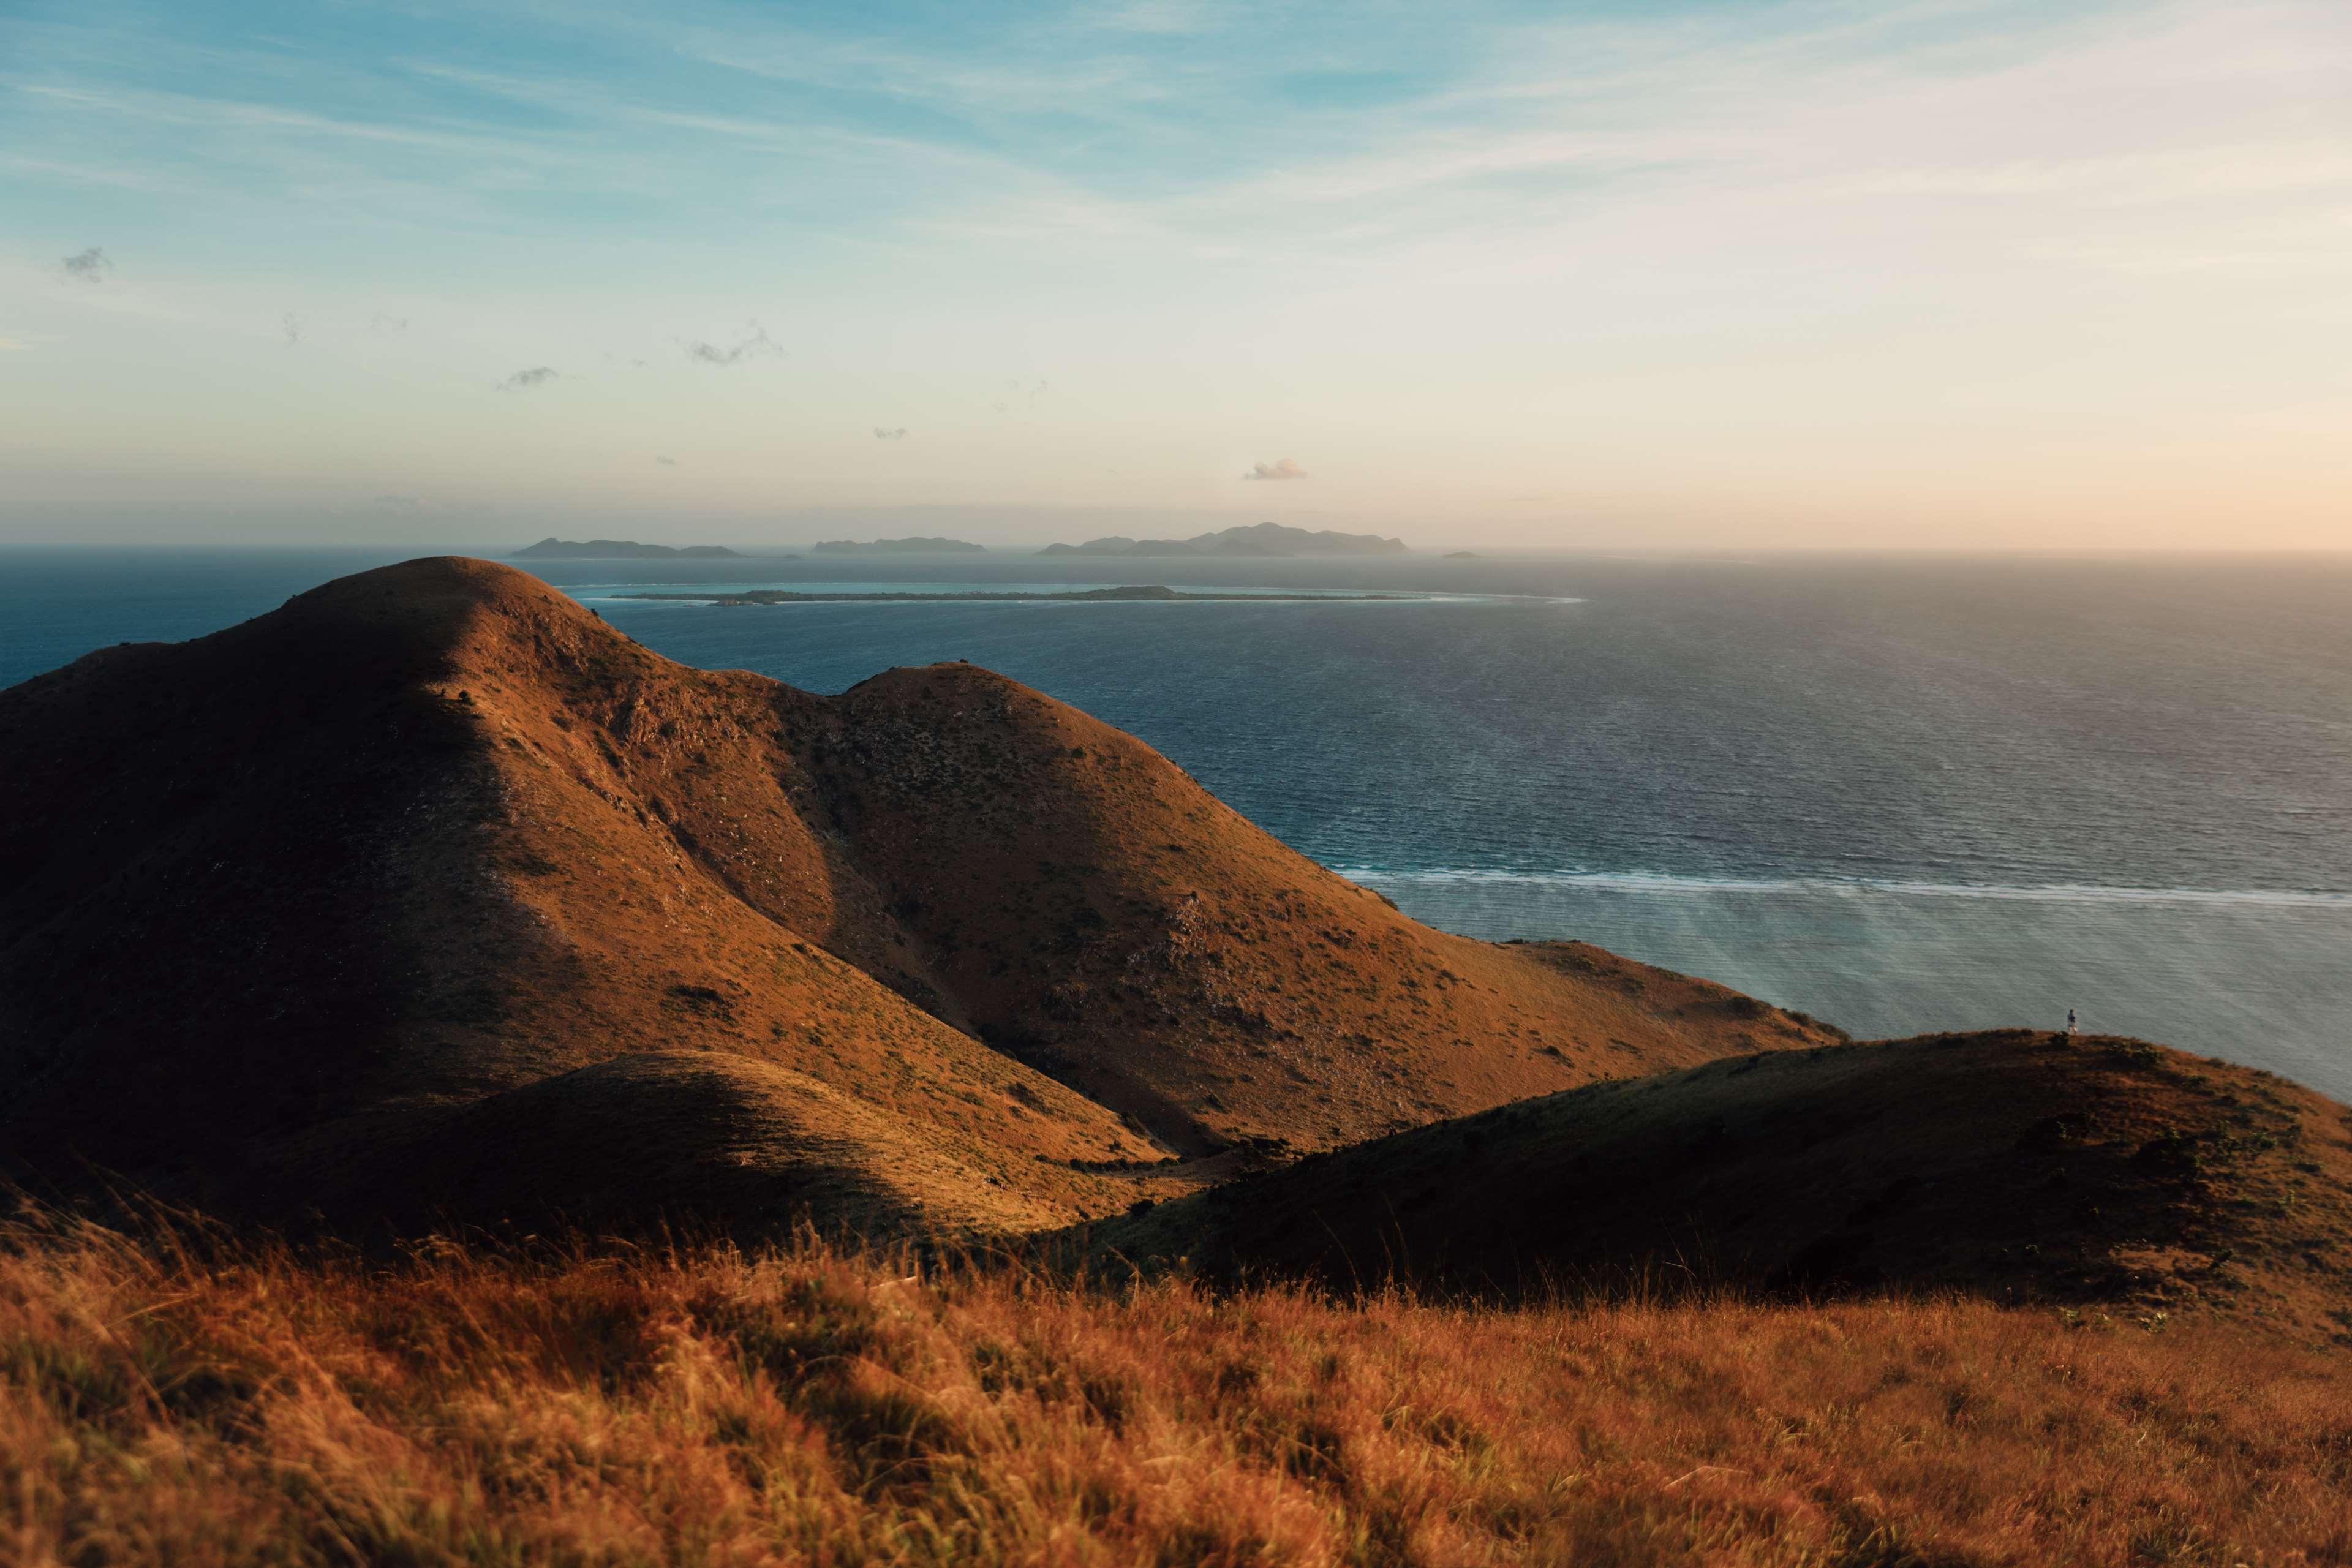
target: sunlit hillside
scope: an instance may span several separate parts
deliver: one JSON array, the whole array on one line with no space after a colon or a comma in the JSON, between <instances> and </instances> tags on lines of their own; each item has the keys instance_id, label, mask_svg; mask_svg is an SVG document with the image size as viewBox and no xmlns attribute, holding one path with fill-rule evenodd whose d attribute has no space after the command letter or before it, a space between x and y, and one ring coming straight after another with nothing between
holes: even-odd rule
<instances>
[{"instance_id":1,"label":"sunlit hillside","mask_svg":"<svg viewBox=\"0 0 2352 1568\"><path fill-rule=\"evenodd\" d=\"M1129 1295L987 1267L922 1275L903 1260L824 1249L551 1256L534 1263L444 1245L385 1265L152 1240L80 1227L17 1228L0 1265L0 1552L14 1563L768 1563L1301 1564L1646 1562L1720 1564L2345 1563L2352 1561L2352 1361L2226 1324L2002 1310L1972 1301L1550 1305L1505 1311L1160 1284Z\"/></svg>"}]
</instances>

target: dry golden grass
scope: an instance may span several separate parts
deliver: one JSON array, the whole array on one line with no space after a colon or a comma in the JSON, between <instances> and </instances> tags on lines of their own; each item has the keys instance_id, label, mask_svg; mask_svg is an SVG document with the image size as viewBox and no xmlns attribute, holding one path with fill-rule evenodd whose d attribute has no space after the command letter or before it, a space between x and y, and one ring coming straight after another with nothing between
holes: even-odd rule
<instances>
[{"instance_id":1,"label":"dry golden grass","mask_svg":"<svg viewBox=\"0 0 2352 1568\"><path fill-rule=\"evenodd\" d=\"M1093 1256L1221 1278L1318 1278L1347 1287L1400 1275L1424 1291L1552 1294L1559 1281L1654 1277L1722 1286L1792 1286L1817 1296L1893 1286L2111 1311L2231 1314L2314 1342L2352 1343L2352 1110L2273 1075L2130 1039L2004 1030L1766 1054L1546 1097L1301 1161L1087 1227Z\"/></svg>"},{"instance_id":2,"label":"dry golden grass","mask_svg":"<svg viewBox=\"0 0 2352 1568\"><path fill-rule=\"evenodd\" d=\"M0 1559L14 1563L1610 1563L1837 1564L2352 1563L2352 1358L2268 1341L2242 1327L2085 1321L1960 1301L1444 1308L1392 1297L1349 1306L1277 1290L1217 1296L1177 1281L1120 1294L986 1268L908 1279L904 1261L804 1246L757 1258L727 1250L522 1258L441 1245L389 1265L55 1226L17 1227L0 1248Z\"/></svg>"}]
</instances>

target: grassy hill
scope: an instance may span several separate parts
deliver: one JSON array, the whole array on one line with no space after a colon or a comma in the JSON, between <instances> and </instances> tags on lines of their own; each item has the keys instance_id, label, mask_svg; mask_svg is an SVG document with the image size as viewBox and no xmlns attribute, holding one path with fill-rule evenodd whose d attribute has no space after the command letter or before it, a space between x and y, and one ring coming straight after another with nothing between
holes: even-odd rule
<instances>
[{"instance_id":1,"label":"grassy hill","mask_svg":"<svg viewBox=\"0 0 2352 1568\"><path fill-rule=\"evenodd\" d=\"M1432 931L1275 842L1142 743L1020 684L961 663L887 671L835 698L663 660L537 580L489 563L443 558L349 577L212 638L110 649L0 694L0 1168L41 1194L0 1228L0 1563L1404 1564L1560 1562L1847 1568L2352 1563L2352 1111L2272 1076L2129 1040L1999 1032L1868 1044L1720 986L1568 942L1485 944Z\"/></svg>"},{"instance_id":2,"label":"grassy hill","mask_svg":"<svg viewBox=\"0 0 2352 1568\"><path fill-rule=\"evenodd\" d=\"M1568 1092L1361 1144L1140 1210L1083 1234L1099 1266L1314 1280L1347 1291L1402 1280L1423 1291L1516 1300L1568 1290L1842 1295L1878 1291L1962 1291L1996 1301L2237 1314L2308 1340L2352 1346L2352 1111L2272 1075L2133 1041L2009 1031L1762 1055Z\"/></svg>"},{"instance_id":3,"label":"grassy hill","mask_svg":"<svg viewBox=\"0 0 2352 1568\"><path fill-rule=\"evenodd\" d=\"M1282 1289L1215 1293L1181 1280L1111 1292L1014 1273L917 1275L905 1259L823 1250L523 1257L441 1246L389 1267L78 1233L14 1233L0 1247L0 1556L28 1563L741 1563L1266 1565L1631 1563L1732 1568L1885 1565L2342 1563L2352 1559L2352 1361L2223 1321L2054 1315L1959 1300L1443 1306L1392 1294L1347 1305Z\"/></svg>"},{"instance_id":4,"label":"grassy hill","mask_svg":"<svg viewBox=\"0 0 2352 1568\"><path fill-rule=\"evenodd\" d=\"M1314 1149L1601 1078L1833 1036L1717 987L1443 935L1280 846L1140 742L1009 679L961 664L891 671L830 700L742 672L700 672L658 658L564 595L509 567L448 557L332 582L251 623L185 645L118 647L0 694L0 1161L54 1184L94 1165L190 1199L278 1219L307 1210L407 1225L438 1210L479 1219L587 1209L604 1221L729 1217L758 1230L793 1214L1021 1231L1108 1212L1128 1199L1104 1168L1254 1143ZM607 1127L640 1102L667 1118L657 1147L607 1138L593 1197L548 1172L544 1116Z\"/></svg>"}]
</instances>

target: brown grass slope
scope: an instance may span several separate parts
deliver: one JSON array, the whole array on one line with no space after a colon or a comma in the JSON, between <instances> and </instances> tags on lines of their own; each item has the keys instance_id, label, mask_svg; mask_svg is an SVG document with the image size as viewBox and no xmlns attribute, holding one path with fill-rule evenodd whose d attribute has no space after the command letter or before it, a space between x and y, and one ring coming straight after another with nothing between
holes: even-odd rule
<instances>
[{"instance_id":1,"label":"brown grass slope","mask_svg":"<svg viewBox=\"0 0 2352 1568\"><path fill-rule=\"evenodd\" d=\"M1692 1568L2021 1568L2352 1563L2352 1360L2219 1321L2140 1326L1951 1300L1819 1306L1720 1301L1475 1310L1385 1297L1347 1309L1291 1290L1206 1293L1180 1281L1116 1295L996 1271L910 1279L906 1260L816 1250L528 1260L438 1247L399 1267L368 1268L234 1249L187 1256L99 1234L0 1232L0 1558L26 1563L874 1563L1316 1568L1533 1563L1687 1564Z\"/></svg>"},{"instance_id":2,"label":"brown grass slope","mask_svg":"<svg viewBox=\"0 0 2352 1568\"><path fill-rule=\"evenodd\" d=\"M839 1213L979 1215L1012 1229L1075 1218L1115 1200L1093 1164L1156 1157L1139 1125L1185 1152L1255 1138L1317 1147L1602 1077L1828 1037L1826 1031L1716 987L1571 947L1501 948L1434 933L1275 843L1140 743L1017 684L963 664L889 672L835 700L662 660L534 578L490 563L444 557L333 582L256 621L186 645L119 647L0 696L0 1147L16 1168L54 1173L82 1159L214 1204L533 1209L572 1189L546 1174L547 1124L605 1125L614 1194L630 1187L629 1105L711 1106L718 1132L698 1145L682 1113L643 1155L670 1176L635 1184L645 1205L678 1192L729 1193L730 1214L764 1220L817 1192ZM836 1128L869 1116L890 1156L838 1168Z\"/></svg>"},{"instance_id":3,"label":"brown grass slope","mask_svg":"<svg viewBox=\"0 0 2352 1568\"><path fill-rule=\"evenodd\" d=\"M812 754L829 806L938 984L987 1039L1143 1122L1185 1153L1259 1139L1319 1149L1566 1087L1771 1047L1819 1044L1843 1036L1720 987L1571 943L1496 945L1437 932L1279 844L1137 740L1007 679L963 663L887 671L834 700L829 745Z\"/></svg>"},{"instance_id":4,"label":"brown grass slope","mask_svg":"<svg viewBox=\"0 0 2352 1568\"><path fill-rule=\"evenodd\" d=\"M2352 1127L2346 1108L2273 1076L2137 1042L2012 1031L1761 1055L1636 1081L1600 1085L1327 1154L1092 1228L1097 1254L1163 1266L1181 1257L1204 1274L1303 1277L1344 1289L1401 1278L1428 1289L1520 1297L1554 1289L1760 1288L1801 1293L1956 1289L2008 1301L2116 1304L2143 1312L2203 1307L2265 1320L2295 1335L2352 1342Z\"/></svg>"},{"instance_id":5,"label":"brown grass slope","mask_svg":"<svg viewBox=\"0 0 2352 1568\"><path fill-rule=\"evenodd\" d=\"M929 1163L863 1160L879 1209L989 1210L1004 1226L1086 1212L1097 1181L1068 1164L1150 1153L1107 1111L940 1022L829 947L862 957L888 980L870 888L793 807L790 729L815 700L748 675L703 675L660 660L534 580L504 567L455 560L415 563L329 584L258 620L186 646L118 647L0 695L0 790L15 805L0 837L0 1064L12 1086L0 1142L17 1163L54 1176L77 1157L235 1207L334 1198L421 1208L447 1198L528 1204L540 1177L523 1152L553 1108L593 1122L646 1092L586 1069L646 1052L638 1073L718 1058L669 1097L726 1106L725 1123L790 1103L765 1140L673 1143L654 1161L716 1164L739 1196L766 1153L806 1146L844 1117L810 1108L829 1091L938 1158ZM799 1155L772 1165L751 1218L796 1207L808 1171ZM484 1162L453 1191L422 1152L446 1145L461 1123ZM624 1126L598 1147L623 1174L643 1146Z\"/></svg>"}]
</instances>

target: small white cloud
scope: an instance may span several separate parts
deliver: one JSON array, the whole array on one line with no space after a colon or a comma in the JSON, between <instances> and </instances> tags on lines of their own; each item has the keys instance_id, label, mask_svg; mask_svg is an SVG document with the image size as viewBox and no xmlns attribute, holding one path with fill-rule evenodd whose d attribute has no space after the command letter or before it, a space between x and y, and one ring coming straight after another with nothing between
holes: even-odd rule
<instances>
[{"instance_id":1,"label":"small white cloud","mask_svg":"<svg viewBox=\"0 0 2352 1568\"><path fill-rule=\"evenodd\" d=\"M535 389L558 377L559 372L544 365L520 370L496 384L497 391L521 392Z\"/></svg>"},{"instance_id":2,"label":"small white cloud","mask_svg":"<svg viewBox=\"0 0 2352 1568\"><path fill-rule=\"evenodd\" d=\"M908 437L909 430L906 427L891 427L875 426L874 435L878 441L900 441Z\"/></svg>"},{"instance_id":3,"label":"small white cloud","mask_svg":"<svg viewBox=\"0 0 2352 1568\"><path fill-rule=\"evenodd\" d=\"M732 365L747 358L783 357L785 351L771 338L760 324L755 321L747 323L744 334L730 345L723 347L700 340L687 342L682 345L688 359L697 363L720 366Z\"/></svg>"},{"instance_id":4,"label":"small white cloud","mask_svg":"<svg viewBox=\"0 0 2352 1568\"><path fill-rule=\"evenodd\" d=\"M80 281L95 284L103 282L115 267L101 247L92 247L62 260L61 266L67 275Z\"/></svg>"},{"instance_id":5,"label":"small white cloud","mask_svg":"<svg viewBox=\"0 0 2352 1568\"><path fill-rule=\"evenodd\" d=\"M1285 458L1273 464L1260 462L1254 465L1252 469L1239 476L1244 480L1271 481L1302 479L1310 476L1292 458Z\"/></svg>"}]
</instances>

